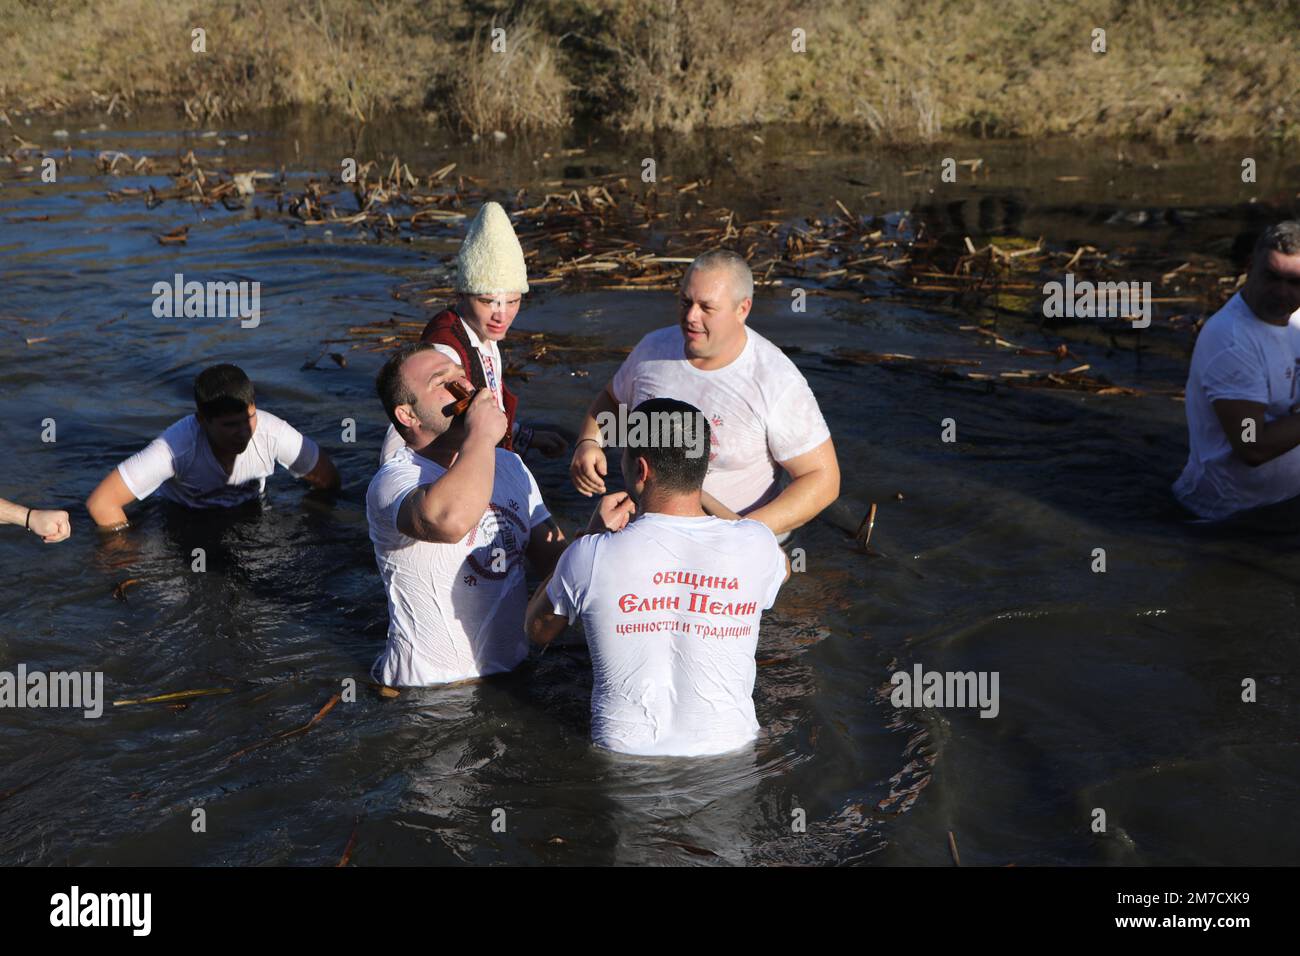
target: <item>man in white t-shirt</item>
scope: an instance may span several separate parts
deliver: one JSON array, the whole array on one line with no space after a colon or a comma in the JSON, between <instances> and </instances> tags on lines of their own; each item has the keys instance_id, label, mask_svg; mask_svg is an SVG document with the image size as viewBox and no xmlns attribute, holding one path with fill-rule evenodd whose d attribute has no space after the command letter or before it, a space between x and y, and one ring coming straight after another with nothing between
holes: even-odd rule
<instances>
[{"instance_id":1,"label":"man in white t-shirt","mask_svg":"<svg viewBox=\"0 0 1300 956\"><path fill-rule=\"evenodd\" d=\"M368 487L366 511L371 539L387 595L390 617L387 646L374 665L374 677L387 686L425 686L448 683L512 670L527 656L528 642L522 625L527 599L523 562L526 557L542 575L549 573L565 546L564 535L551 518L532 475L517 455L498 446L508 422L489 388L478 389L464 414L454 414L456 400L446 387L451 382L470 387L461 366L427 342L403 346L389 358L377 377L377 390L389 418L405 442L382 465Z\"/></svg>"},{"instance_id":2,"label":"man in white t-shirt","mask_svg":"<svg viewBox=\"0 0 1300 956\"><path fill-rule=\"evenodd\" d=\"M729 510L764 523L781 537L812 519L839 496L840 474L833 443L816 399L803 376L781 350L745 324L752 305L753 277L743 258L734 252L719 250L696 257L683 278L678 325L646 334L591 406L580 431L570 471L576 490L587 496L604 493L607 464L603 448L610 437L600 423L616 421L619 405L630 408L649 398L672 398L691 403L705 412L713 437L709 471L704 483L706 509L720 514L726 511L712 507L712 498ZM792 480L782 489L782 470Z\"/></svg>"},{"instance_id":3,"label":"man in white t-shirt","mask_svg":"<svg viewBox=\"0 0 1300 956\"><path fill-rule=\"evenodd\" d=\"M256 407L253 384L239 367L224 363L207 369L197 376L194 386L196 413L174 423L144 449L121 463L103 479L86 502L89 513L101 530L114 531L128 526L124 506L136 500L144 500L157 489L166 499L191 508L233 507L259 498L277 463L317 489L338 489L340 480L328 454L282 419Z\"/></svg>"},{"instance_id":4,"label":"man in white t-shirt","mask_svg":"<svg viewBox=\"0 0 1300 956\"><path fill-rule=\"evenodd\" d=\"M753 700L760 618L790 575L789 562L769 527L751 519L731 521L707 515L700 502L708 462L686 428L675 424L667 428L651 427L650 436L672 435L672 439L624 449L620 468L639 517L620 531L580 537L563 555L551 577L530 600L526 622L530 639L545 646L577 618L582 617L593 668L592 737L597 746L626 754L696 756L726 753L750 743L759 731ZM708 427L698 408L683 402L657 398L640 404L628 415L695 417L707 436Z\"/></svg>"},{"instance_id":5,"label":"man in white t-shirt","mask_svg":"<svg viewBox=\"0 0 1300 956\"><path fill-rule=\"evenodd\" d=\"M1214 520L1300 496L1300 221L1287 221L1268 228L1256 243L1246 283L1202 328L1195 344L1185 394L1189 439L1189 458L1172 491L1182 504L1204 519Z\"/></svg>"}]
</instances>

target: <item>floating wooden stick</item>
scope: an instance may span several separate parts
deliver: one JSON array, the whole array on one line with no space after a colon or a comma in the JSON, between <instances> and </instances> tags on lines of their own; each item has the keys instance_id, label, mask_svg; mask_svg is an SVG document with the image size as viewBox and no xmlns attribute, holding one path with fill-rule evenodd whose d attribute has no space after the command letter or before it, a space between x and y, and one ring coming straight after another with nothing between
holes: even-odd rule
<instances>
[{"instance_id":1,"label":"floating wooden stick","mask_svg":"<svg viewBox=\"0 0 1300 956\"><path fill-rule=\"evenodd\" d=\"M281 740L307 732L321 720L341 699L341 693L335 693L330 699L306 725L276 734L267 739L240 750L226 758L225 763L229 763L242 756Z\"/></svg>"},{"instance_id":2,"label":"floating wooden stick","mask_svg":"<svg viewBox=\"0 0 1300 956\"><path fill-rule=\"evenodd\" d=\"M112 701L112 706L124 706L164 702L169 702L213 695L227 694L233 691L229 688L208 688L176 692L141 698Z\"/></svg>"},{"instance_id":3,"label":"floating wooden stick","mask_svg":"<svg viewBox=\"0 0 1300 956\"><path fill-rule=\"evenodd\" d=\"M356 842L357 834L359 827L359 817L354 819L354 827L345 848L342 856L336 865L336 869L344 867L348 864Z\"/></svg>"}]
</instances>

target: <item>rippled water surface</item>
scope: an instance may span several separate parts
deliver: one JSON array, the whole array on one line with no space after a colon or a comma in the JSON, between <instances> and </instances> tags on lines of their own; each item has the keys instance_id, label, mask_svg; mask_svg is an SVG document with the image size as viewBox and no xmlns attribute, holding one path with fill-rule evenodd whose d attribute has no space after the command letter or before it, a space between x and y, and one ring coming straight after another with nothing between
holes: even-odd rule
<instances>
[{"instance_id":1,"label":"rippled water surface","mask_svg":"<svg viewBox=\"0 0 1300 956\"><path fill-rule=\"evenodd\" d=\"M965 144L956 155L984 157L989 176L937 199L935 177L902 174L943 154L901 155L799 130L650 145L573 136L582 156L562 157L554 144L471 145L405 127L368 131L360 142L306 117L264 117L205 139L160 116L98 130L99 118L20 128L24 139L73 151L56 185L12 164L0 168L0 495L74 512L74 538L47 548L16 529L0 529L0 669L103 670L110 701L217 686L232 692L168 704L110 707L99 721L56 710L0 712L0 863L335 864L351 842L352 863L948 863L951 830L966 864L1280 864L1297 860L1299 536L1284 518L1263 529L1212 532L1184 524L1167 495L1186 453L1182 403L1155 392L1142 397L984 388L915 369L838 362L837 347L1012 362L954 317L890 293L858 301L811 296L807 313L791 316L785 297L760 294L751 324L790 352L818 395L838 445L847 496L881 505L870 557L823 520L798 533L807 560L764 621L755 694L763 734L753 749L713 761L624 759L592 750L588 738L589 661L579 632L506 677L382 700L364 682L386 631L386 606L365 528L364 497L385 423L372 383L382 355L339 345L350 361L302 366L358 323L425 316L407 290L454 247L455 232L405 243L294 223L261 193L240 211L105 196L108 190L170 186L165 174L103 176L92 161L105 148L158 157L160 171L191 147L211 169L284 171L291 191L336 169L340 156L398 155L420 173L454 161L507 202L517 190L637 165L652 149L680 178L709 177L710 199L746 214L825 215L836 198L875 214L911 214L942 235L1009 233L1053 241L1228 255L1234 238L1269 210L1296 210L1297 168L1265 162L1253 194L1240 185L1235 152L1068 144ZM109 468L189 411L193 375L220 360L239 363L258 385L259 403L322 442L345 478L337 501L317 500L280 472L261 511L197 517L147 502L128 537L100 543L80 503ZM674 320L672 292L562 291L538 286L516 323L527 330L577 332L616 348ZM1051 331L1006 315L999 333L1041 349L1061 342L1119 383L1180 388L1193 333L1157 326L1134 348L1083 328ZM996 720L969 710L896 711L881 693L892 671L919 662L928 669L998 671L1002 701ZM262 282L262 321L154 319L151 287L174 275ZM617 367L614 356L584 364L531 365L517 388L526 417L575 425L593 392ZM552 510L571 527L589 511L558 462L529 459ZM361 684L357 702L337 704L306 732L234 755L311 720L349 676ZM159 245L156 234L189 225L186 245ZM1241 702L1242 679L1258 682L1258 703ZM958 441L939 441L942 419L955 419ZM194 807L207 811L207 833L191 832ZM1094 808L1106 810L1107 833L1090 831ZM1106 574L1091 572L1094 548L1106 549ZM191 552L206 550L207 572L191 572ZM357 442L341 441L345 418L356 420ZM58 441L40 441L52 417Z\"/></svg>"}]
</instances>

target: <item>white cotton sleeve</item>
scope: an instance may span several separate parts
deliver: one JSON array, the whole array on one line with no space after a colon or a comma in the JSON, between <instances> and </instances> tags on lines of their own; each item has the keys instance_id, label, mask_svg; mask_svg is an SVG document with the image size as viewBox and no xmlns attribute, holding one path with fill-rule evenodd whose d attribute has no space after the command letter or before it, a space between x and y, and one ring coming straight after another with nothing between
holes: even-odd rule
<instances>
[{"instance_id":1,"label":"white cotton sleeve","mask_svg":"<svg viewBox=\"0 0 1300 956\"><path fill-rule=\"evenodd\" d=\"M610 389L616 401L622 404L630 404L634 392L636 376L642 363L644 362L649 349L648 342L650 334L641 339L617 370L610 384Z\"/></svg>"},{"instance_id":2,"label":"white cotton sleeve","mask_svg":"<svg viewBox=\"0 0 1300 956\"><path fill-rule=\"evenodd\" d=\"M586 594L589 587L595 547L599 536L587 536L573 541L561 556L547 586L546 595L553 614L564 617L571 625L582 612Z\"/></svg>"},{"instance_id":3,"label":"white cotton sleeve","mask_svg":"<svg viewBox=\"0 0 1300 956\"><path fill-rule=\"evenodd\" d=\"M418 472L403 482L403 486L397 491L390 506L391 517L383 519L388 523L392 530L403 537L407 537L400 527L400 514L406 498L420 487Z\"/></svg>"},{"instance_id":4,"label":"white cotton sleeve","mask_svg":"<svg viewBox=\"0 0 1300 956\"><path fill-rule=\"evenodd\" d=\"M138 500L144 500L165 482L176 475L175 453L167 438L173 430L169 429L139 452L119 464L117 470L126 486Z\"/></svg>"},{"instance_id":5,"label":"white cotton sleeve","mask_svg":"<svg viewBox=\"0 0 1300 956\"><path fill-rule=\"evenodd\" d=\"M796 380L790 384L770 406L766 420L768 449L776 462L785 462L814 449L830 438L830 433L813 392L802 375L795 372Z\"/></svg>"},{"instance_id":6,"label":"white cotton sleeve","mask_svg":"<svg viewBox=\"0 0 1300 956\"><path fill-rule=\"evenodd\" d=\"M1221 400L1242 400L1268 405L1268 374L1250 354L1236 347L1229 347L1212 357L1205 365L1202 371L1202 386L1210 402Z\"/></svg>"},{"instance_id":7,"label":"white cotton sleeve","mask_svg":"<svg viewBox=\"0 0 1300 956\"><path fill-rule=\"evenodd\" d=\"M390 423L388 426L380 451L380 465L384 464L395 453L406 444L394 426Z\"/></svg>"},{"instance_id":8,"label":"white cotton sleeve","mask_svg":"<svg viewBox=\"0 0 1300 956\"><path fill-rule=\"evenodd\" d=\"M294 477L301 478L315 468L320 456L319 446L311 439L301 433L290 424L275 416L259 414L259 427L269 427L274 445L276 462L287 469Z\"/></svg>"},{"instance_id":9,"label":"white cotton sleeve","mask_svg":"<svg viewBox=\"0 0 1300 956\"><path fill-rule=\"evenodd\" d=\"M786 555L773 534L771 542L772 557L773 565L769 588L764 598L763 610L769 609L773 606L781 588L785 582L786 566Z\"/></svg>"},{"instance_id":10,"label":"white cotton sleeve","mask_svg":"<svg viewBox=\"0 0 1300 956\"><path fill-rule=\"evenodd\" d=\"M520 460L520 464L526 476L529 488L527 510L530 531L550 519L551 515L542 497L539 486L530 470Z\"/></svg>"}]
</instances>

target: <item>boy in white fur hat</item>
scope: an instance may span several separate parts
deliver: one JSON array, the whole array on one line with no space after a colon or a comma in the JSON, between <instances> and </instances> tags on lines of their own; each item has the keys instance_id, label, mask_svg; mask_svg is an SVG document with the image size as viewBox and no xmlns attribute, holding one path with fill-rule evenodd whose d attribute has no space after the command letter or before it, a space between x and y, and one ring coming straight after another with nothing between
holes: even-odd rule
<instances>
[{"instance_id":1,"label":"boy in white fur hat","mask_svg":"<svg viewBox=\"0 0 1300 956\"><path fill-rule=\"evenodd\" d=\"M567 442L556 432L532 429L516 421L517 398L504 384L504 365L497 343L505 337L519 309L522 294L529 291L523 251L505 210L496 202L485 202L472 222L458 255L457 290L459 294L455 308L443 310L432 318L419 337L462 366L465 376L476 389L489 388L509 423L499 446L522 455L533 446L548 458L560 457L567 449ZM403 444L396 431L390 426L381 451L381 463Z\"/></svg>"}]
</instances>

